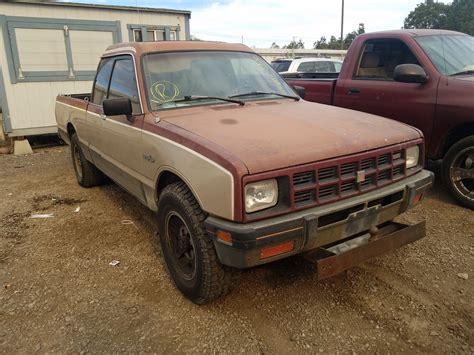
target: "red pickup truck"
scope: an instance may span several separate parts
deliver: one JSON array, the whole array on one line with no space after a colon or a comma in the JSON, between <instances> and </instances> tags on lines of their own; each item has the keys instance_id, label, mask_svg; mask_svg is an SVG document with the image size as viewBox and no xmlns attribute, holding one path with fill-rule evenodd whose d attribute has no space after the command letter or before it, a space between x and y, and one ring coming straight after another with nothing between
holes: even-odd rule
<instances>
[{"instance_id":1,"label":"red pickup truck","mask_svg":"<svg viewBox=\"0 0 474 355\"><path fill-rule=\"evenodd\" d=\"M298 87L301 94L304 88L304 100L348 108L383 116L407 123L421 130L424 134L426 147L426 157L430 160L442 160L442 177L449 190L459 203L470 208L474 208L474 37L462 33L443 30L396 30L359 35L349 49L339 76L335 78L321 78L321 73L300 73L284 76L287 82L294 87Z\"/></svg>"}]
</instances>

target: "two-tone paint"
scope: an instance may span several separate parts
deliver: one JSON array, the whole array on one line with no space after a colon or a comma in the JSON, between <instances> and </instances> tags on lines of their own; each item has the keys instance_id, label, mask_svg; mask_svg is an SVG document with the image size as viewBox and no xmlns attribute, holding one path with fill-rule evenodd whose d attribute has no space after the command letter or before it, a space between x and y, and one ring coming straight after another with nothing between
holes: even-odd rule
<instances>
[{"instance_id":1,"label":"two-tone paint","mask_svg":"<svg viewBox=\"0 0 474 355\"><path fill-rule=\"evenodd\" d=\"M176 177L187 183L203 210L213 216L235 222L244 222L248 220L243 207L243 184L259 176L279 177L285 169L311 164L324 164L337 157L347 157L366 152L373 152L388 146L401 144L405 146L421 144L422 134L416 129L390 120L354 111L286 99L247 102L245 106L222 104L199 106L153 112L148 104L143 74L143 58L146 53L188 51L229 51L254 53L244 45L222 43L182 41L178 43L174 42L121 44L112 46L104 53L103 58L130 55L134 60L142 113L129 120L124 116L104 117L102 107L90 102L90 96L78 97L62 95L57 97L56 115L60 133L66 141L73 130L77 133L87 157L100 169L151 209L156 211L162 182ZM271 216L260 213L259 219Z\"/></svg>"}]
</instances>

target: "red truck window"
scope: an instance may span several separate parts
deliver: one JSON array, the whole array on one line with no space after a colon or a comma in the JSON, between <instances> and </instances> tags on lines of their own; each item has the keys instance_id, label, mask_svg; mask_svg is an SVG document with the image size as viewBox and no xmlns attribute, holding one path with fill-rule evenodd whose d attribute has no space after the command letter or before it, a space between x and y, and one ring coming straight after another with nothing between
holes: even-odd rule
<instances>
[{"instance_id":1,"label":"red truck window","mask_svg":"<svg viewBox=\"0 0 474 355\"><path fill-rule=\"evenodd\" d=\"M369 80L393 80L393 75L395 67L400 64L419 64L417 59L407 45L400 40L394 39L379 39L375 40L367 40L363 47L363 52L357 69L353 78Z\"/></svg>"}]
</instances>

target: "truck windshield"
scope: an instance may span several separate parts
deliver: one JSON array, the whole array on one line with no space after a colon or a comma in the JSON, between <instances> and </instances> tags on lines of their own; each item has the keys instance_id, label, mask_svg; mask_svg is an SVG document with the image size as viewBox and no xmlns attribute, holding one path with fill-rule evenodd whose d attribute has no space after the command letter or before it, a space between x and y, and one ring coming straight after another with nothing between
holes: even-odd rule
<instances>
[{"instance_id":1,"label":"truck windshield","mask_svg":"<svg viewBox=\"0 0 474 355\"><path fill-rule=\"evenodd\" d=\"M445 75L454 75L463 73L470 74L474 69L474 39L472 36L464 35L435 35L431 36L423 36L415 37L415 39L422 48L438 71Z\"/></svg>"},{"instance_id":2,"label":"truck windshield","mask_svg":"<svg viewBox=\"0 0 474 355\"><path fill-rule=\"evenodd\" d=\"M146 55L143 59L145 82L149 104L152 111L174 108L210 104L227 103L217 98L229 98L244 94L241 99L245 101L259 99L275 99L285 95L290 96L297 96L294 92L278 74L260 57L253 53L221 51L155 53ZM198 100L184 100L188 97L202 97ZM253 92L258 92L258 95L249 95ZM259 93L269 93L264 95Z\"/></svg>"}]
</instances>

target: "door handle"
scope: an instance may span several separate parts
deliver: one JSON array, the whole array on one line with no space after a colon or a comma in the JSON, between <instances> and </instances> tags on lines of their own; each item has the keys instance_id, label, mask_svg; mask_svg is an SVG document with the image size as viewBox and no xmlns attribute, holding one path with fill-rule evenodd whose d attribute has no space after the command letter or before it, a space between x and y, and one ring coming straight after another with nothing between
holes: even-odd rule
<instances>
[{"instance_id":1,"label":"door handle","mask_svg":"<svg viewBox=\"0 0 474 355\"><path fill-rule=\"evenodd\" d=\"M358 94L360 93L360 89L358 88L349 88L348 91L348 95L353 95Z\"/></svg>"}]
</instances>

